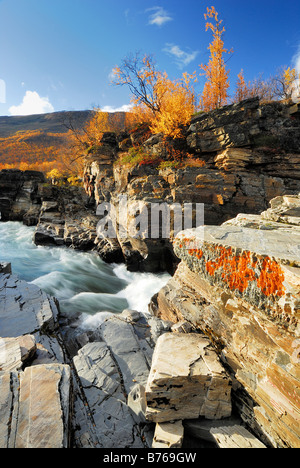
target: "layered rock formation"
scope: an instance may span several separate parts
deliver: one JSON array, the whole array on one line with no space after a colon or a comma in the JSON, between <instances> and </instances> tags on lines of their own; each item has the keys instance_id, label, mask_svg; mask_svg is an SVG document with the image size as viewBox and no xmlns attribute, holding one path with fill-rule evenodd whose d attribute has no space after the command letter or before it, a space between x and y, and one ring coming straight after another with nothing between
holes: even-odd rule
<instances>
[{"instance_id":1,"label":"layered rock formation","mask_svg":"<svg viewBox=\"0 0 300 468\"><path fill-rule=\"evenodd\" d=\"M40 206L41 202L38 190L39 185L44 183L45 179L42 173L33 171L27 171L23 172L18 170L4 170L0 172L0 205L1 221L6 221L10 220L15 221L24 221L25 224L30 225L36 225L38 220Z\"/></svg>"},{"instance_id":2,"label":"layered rock formation","mask_svg":"<svg viewBox=\"0 0 300 468\"><path fill-rule=\"evenodd\" d=\"M123 142L119 142L110 134L104 137L103 145L87 156L85 170L85 186L88 193L95 201L96 205L109 202L113 206L119 231L115 237L116 242L113 248L121 247L125 262L130 269L135 269L156 271L167 268L172 271L176 262L169 238L151 238L145 227L133 235L128 226L128 219L119 214L120 200L125 194L129 204L139 203L135 218L142 212L147 212L151 216L151 204L166 203L172 210L172 205L185 203L204 204L204 220L207 225L218 225L242 212L258 214L267 208L269 201L277 196L300 192L300 140L299 109L297 105L291 106L276 102L260 106L258 99L251 99L207 113L201 113L193 118L185 136L182 140L165 143L161 135L154 136L144 142L139 140L139 147L146 154L166 160L169 146L170 160L169 167L160 168L145 164L132 166L117 163L117 155L126 153ZM189 153L190 161L178 168L172 163L172 156L176 152L184 157ZM132 134L126 141L127 147L136 145ZM192 163L200 157L202 164ZM103 239L99 251L107 244ZM107 248L112 249L111 240Z\"/></svg>"},{"instance_id":3,"label":"layered rock formation","mask_svg":"<svg viewBox=\"0 0 300 468\"><path fill-rule=\"evenodd\" d=\"M200 158L205 164L158 168L150 165L122 166L117 162L118 154L137 142L133 136L120 140L113 133L105 134L100 148L91 148L86 161L85 188L50 186L40 173L3 170L0 174L0 208L2 220L20 220L29 225L37 225L34 239L37 244L65 246L85 250L97 250L106 261L124 261L129 269L145 271L176 270L174 277L151 301L150 308L154 318L130 310L108 319L97 330L85 331L74 325L71 318L61 316L57 301L11 274L10 264L0 264L0 439L4 447L150 447L154 436L153 447L177 447L184 443L183 432L220 445L237 445L236 437L244 436L249 446L260 446L253 434L269 447L299 447L299 391L300 197L292 194L300 192L300 131L298 107L275 103L262 106L255 99L194 117L183 142L176 142L184 153L192 153L192 160ZM204 204L205 227L186 230L177 235L173 224L167 237L162 235L163 224L158 229L159 236L151 236L153 225L150 208L162 202L170 209L175 203L180 207L185 203ZM111 207L105 220L118 228L115 237L107 238L97 228L100 219L95 207ZM166 149L160 135L143 142L137 140L148 154L162 154ZM129 220L135 222L143 212L149 222L139 226L139 235L134 235L128 227ZM251 432L240 429L240 421L229 421L232 408ZM132 212L122 210L124 198L138 210ZM209 426L205 418L224 418ZM186 407L183 395L191 400L193 411ZM48 406L39 397L47 394ZM171 334L172 338L168 346L162 346ZM184 421L172 425L171 418ZM193 339L202 344L187 344ZM40 407L45 418L40 418Z\"/></svg>"},{"instance_id":4,"label":"layered rock formation","mask_svg":"<svg viewBox=\"0 0 300 468\"><path fill-rule=\"evenodd\" d=\"M2 171L0 175L0 210L3 220L19 220L29 225L38 225L34 239L37 245L62 245L83 250L96 250L106 262L125 262L129 270L154 272L167 270L173 274L178 261L173 251L172 240L177 231L172 223L174 205L181 206L191 203L204 206L204 222L208 225L218 225L242 212L258 214L267 209L269 201L277 196L298 193L300 189L300 141L299 106L275 102L261 105L257 99L251 99L208 113L201 113L193 118L184 138L166 143L160 134L147 139L142 130L127 134L104 133L100 146L90 148L85 158L84 191L78 187L66 187L50 186L38 172ZM160 168L156 165L144 164L131 165L120 163L118 158L134 148L146 155L154 155L159 160L169 160L170 164ZM167 206L171 220L164 219L158 235L152 235L153 222L151 210L160 203ZM103 217L117 229L115 235L108 236L96 228ZM188 160L178 168L172 161L174 154L185 159L189 155ZM149 217L149 223L140 227L138 220L141 213ZM164 235L162 227L167 224L171 235ZM125 212L123 203L125 196L129 210Z\"/></svg>"},{"instance_id":5,"label":"layered rock formation","mask_svg":"<svg viewBox=\"0 0 300 468\"><path fill-rule=\"evenodd\" d=\"M300 196L283 196L271 201L271 208L259 215L242 214L221 226L209 226L181 232L175 239L175 251L181 262L173 278L152 300L151 309L156 316L176 322L186 320L210 337L232 377L234 402L242 417L258 435L262 431L274 447L299 447L299 420L300 416L299 383L300 252L299 218Z\"/></svg>"}]
</instances>

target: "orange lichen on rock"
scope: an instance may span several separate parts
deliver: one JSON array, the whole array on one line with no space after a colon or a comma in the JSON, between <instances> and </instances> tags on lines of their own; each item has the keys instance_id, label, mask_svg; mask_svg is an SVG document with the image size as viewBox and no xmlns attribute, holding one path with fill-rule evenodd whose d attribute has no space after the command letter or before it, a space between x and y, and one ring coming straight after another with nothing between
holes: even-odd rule
<instances>
[{"instance_id":1,"label":"orange lichen on rock","mask_svg":"<svg viewBox=\"0 0 300 468\"><path fill-rule=\"evenodd\" d=\"M253 260L250 252L244 252L240 255L233 255L231 247L227 249L219 246L217 248L219 255L215 260L206 261L206 270L210 276L214 275L216 271L222 269L221 277L227 284L231 290L237 289L242 293L247 289L249 282L256 281L258 286L265 296L275 295L280 297L284 295L285 289L283 285L284 279L284 274L279 264L269 258L265 258L260 269L260 276L257 278L255 270L258 264L258 259Z\"/></svg>"},{"instance_id":2,"label":"orange lichen on rock","mask_svg":"<svg viewBox=\"0 0 300 468\"><path fill-rule=\"evenodd\" d=\"M249 251L244 251L239 254L235 253L231 247L225 247L221 245L205 245L203 249L191 248L187 248L192 239L184 238L180 241L179 248L185 248L188 255L202 261L200 265L205 268L206 272L212 277L216 274L224 281L231 290L237 290L241 293L245 292L251 282L255 282L257 286L265 296L269 296L273 295L279 297L284 296L285 290L283 285L284 279L284 274L279 264L275 261L267 257L263 259L259 259ZM211 259L209 260L204 257L207 250L207 257Z\"/></svg>"},{"instance_id":3,"label":"orange lichen on rock","mask_svg":"<svg viewBox=\"0 0 300 468\"><path fill-rule=\"evenodd\" d=\"M189 249L188 251L189 255L193 256L200 260L203 256L204 255L202 250L200 249Z\"/></svg>"},{"instance_id":4,"label":"orange lichen on rock","mask_svg":"<svg viewBox=\"0 0 300 468\"><path fill-rule=\"evenodd\" d=\"M284 277L283 271L280 266L277 262L273 261L268 257L263 261L261 272L260 276L257 281L257 285L262 291L264 295L269 296L273 294L277 296L283 296L285 292L285 289L283 285Z\"/></svg>"},{"instance_id":5,"label":"orange lichen on rock","mask_svg":"<svg viewBox=\"0 0 300 468\"><path fill-rule=\"evenodd\" d=\"M243 252L242 255L232 255L232 249L230 248L218 247L220 254L218 258L214 261L208 261L206 264L206 269L210 276L213 276L217 270L222 269L222 278L228 285L230 289L238 289L242 293L247 289L249 282L255 280L255 273L253 269L254 265L251 259L251 252Z\"/></svg>"}]
</instances>

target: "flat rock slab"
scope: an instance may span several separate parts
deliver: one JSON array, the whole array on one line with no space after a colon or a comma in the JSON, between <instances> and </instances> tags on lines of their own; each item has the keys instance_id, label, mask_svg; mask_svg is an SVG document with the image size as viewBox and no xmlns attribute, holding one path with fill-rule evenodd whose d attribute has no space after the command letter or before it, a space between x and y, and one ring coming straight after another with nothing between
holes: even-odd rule
<instances>
[{"instance_id":1,"label":"flat rock slab","mask_svg":"<svg viewBox=\"0 0 300 468\"><path fill-rule=\"evenodd\" d=\"M162 422L177 420L193 419L203 415L208 419L222 419L231 415L231 382L219 360L208 338L202 335L193 333L189 334L167 333L158 338L153 357L152 365L146 388L146 398L147 402L146 417L149 421Z\"/></svg>"},{"instance_id":2,"label":"flat rock slab","mask_svg":"<svg viewBox=\"0 0 300 468\"><path fill-rule=\"evenodd\" d=\"M157 423L156 425L152 447L153 448L167 448L165 449L174 448L181 448L182 446L184 434L184 428L181 420L173 422Z\"/></svg>"},{"instance_id":3,"label":"flat rock slab","mask_svg":"<svg viewBox=\"0 0 300 468\"><path fill-rule=\"evenodd\" d=\"M137 432L136 424L129 408L126 403L126 398L121 379L118 367L114 359L110 350L105 342L94 342L84 346L73 359L74 364L90 414L93 424L98 447L107 448L124 448L128 447L143 448L143 445Z\"/></svg>"},{"instance_id":4,"label":"flat rock slab","mask_svg":"<svg viewBox=\"0 0 300 468\"><path fill-rule=\"evenodd\" d=\"M55 323L57 319L58 311L56 306L54 300L35 285L27 283L21 280L16 275L4 275L0 274L0 335L2 338L11 337L16 337L28 334L33 334L38 331L53 331L55 327Z\"/></svg>"},{"instance_id":5,"label":"flat rock slab","mask_svg":"<svg viewBox=\"0 0 300 468\"><path fill-rule=\"evenodd\" d=\"M36 350L36 343L35 338L31 335L25 335L25 336L14 338L0 338L0 371L8 372L21 370L23 365L26 360L33 356Z\"/></svg>"},{"instance_id":6,"label":"flat rock slab","mask_svg":"<svg viewBox=\"0 0 300 468\"><path fill-rule=\"evenodd\" d=\"M0 373L0 448L67 448L69 441L70 374L70 366L58 364L31 366L23 372L6 372Z\"/></svg>"},{"instance_id":7,"label":"flat rock slab","mask_svg":"<svg viewBox=\"0 0 300 468\"><path fill-rule=\"evenodd\" d=\"M100 328L101 337L109 346L112 354L119 367L127 394L129 394L136 383L144 385L146 384L151 364L151 360L153 351L145 339L145 333L150 331L146 323L128 322L122 317L117 316L111 318L103 323Z\"/></svg>"},{"instance_id":8,"label":"flat rock slab","mask_svg":"<svg viewBox=\"0 0 300 468\"><path fill-rule=\"evenodd\" d=\"M260 255L264 255L275 258L280 262L281 260L287 263L295 264L300 263L300 233L295 233L292 237L289 232L276 232L273 230L255 230L248 228L237 226L223 225L221 226L204 226L194 229L185 230L178 234L177 238L176 247L178 248L180 243L183 246L177 250L179 251L185 247L189 249L201 249L204 243L217 245L218 244L246 251L255 252Z\"/></svg>"},{"instance_id":9,"label":"flat rock slab","mask_svg":"<svg viewBox=\"0 0 300 468\"><path fill-rule=\"evenodd\" d=\"M215 440L219 448L251 448L255 449L260 448L265 448L267 447L242 426L235 425L230 427L230 426L214 428L211 429L210 432Z\"/></svg>"}]
</instances>

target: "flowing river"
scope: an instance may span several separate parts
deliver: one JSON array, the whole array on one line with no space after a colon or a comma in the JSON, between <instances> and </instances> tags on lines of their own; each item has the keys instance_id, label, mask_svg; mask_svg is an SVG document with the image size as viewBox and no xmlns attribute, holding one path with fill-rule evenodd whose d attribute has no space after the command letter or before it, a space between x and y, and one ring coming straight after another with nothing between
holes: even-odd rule
<instances>
[{"instance_id":1,"label":"flowing river","mask_svg":"<svg viewBox=\"0 0 300 468\"><path fill-rule=\"evenodd\" d=\"M36 246L32 241L34 229L17 222L0 223L0 260L11 262L13 274L18 275L20 279L34 283L47 293L59 299L61 310L65 313L82 313L82 325L91 328L100 324L106 316L112 313L121 313L126 307L143 312L147 312L151 297L163 287L171 277L167 274L135 273L127 271L125 265L106 264L95 253L84 253L61 247L46 247Z\"/></svg>"}]
</instances>

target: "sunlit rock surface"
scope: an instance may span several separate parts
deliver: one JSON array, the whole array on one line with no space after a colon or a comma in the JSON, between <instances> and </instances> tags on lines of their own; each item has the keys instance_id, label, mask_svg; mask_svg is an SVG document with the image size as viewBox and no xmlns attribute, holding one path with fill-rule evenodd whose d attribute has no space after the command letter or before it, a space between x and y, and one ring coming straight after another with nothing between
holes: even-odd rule
<instances>
[{"instance_id":1,"label":"sunlit rock surface","mask_svg":"<svg viewBox=\"0 0 300 468\"><path fill-rule=\"evenodd\" d=\"M155 315L176 322L185 320L197 327L212 339L226 367L230 369L233 380L233 398L244 420L258 434L263 434L274 447L299 447L300 435L299 431L300 409L299 381L300 347L299 331L300 299L300 239L298 225L299 196L276 198L271 203L271 208L260 216L242 214L221 226L206 226L199 230L182 231L175 240L175 250L181 262L173 278L153 299L150 308Z\"/></svg>"}]
</instances>

